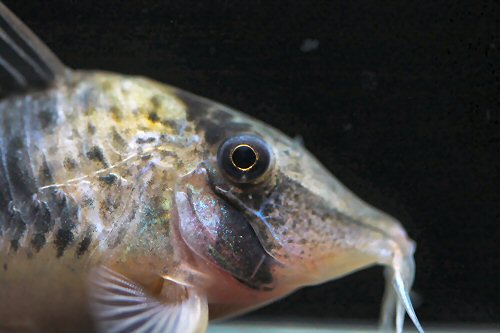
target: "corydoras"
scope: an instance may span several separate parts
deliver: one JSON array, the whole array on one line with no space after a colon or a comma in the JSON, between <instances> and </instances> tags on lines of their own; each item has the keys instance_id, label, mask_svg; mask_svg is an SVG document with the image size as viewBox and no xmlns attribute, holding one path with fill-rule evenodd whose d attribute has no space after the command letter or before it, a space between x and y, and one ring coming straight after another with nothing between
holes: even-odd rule
<instances>
[{"instance_id":1,"label":"corydoras","mask_svg":"<svg viewBox=\"0 0 500 333\"><path fill-rule=\"evenodd\" d=\"M0 4L0 66L2 70L0 114L0 331L67 332L156 332L181 333L204 332L209 319L223 318L245 312L284 296L303 286L322 283L375 264L387 266L387 285L381 324L390 328L395 317L397 332L402 330L405 310L422 333L408 296L414 277L413 253L415 246L397 220L363 202L348 190L299 143L273 128L226 106L148 79L101 72L74 71L67 68L4 6Z\"/></svg>"}]
</instances>

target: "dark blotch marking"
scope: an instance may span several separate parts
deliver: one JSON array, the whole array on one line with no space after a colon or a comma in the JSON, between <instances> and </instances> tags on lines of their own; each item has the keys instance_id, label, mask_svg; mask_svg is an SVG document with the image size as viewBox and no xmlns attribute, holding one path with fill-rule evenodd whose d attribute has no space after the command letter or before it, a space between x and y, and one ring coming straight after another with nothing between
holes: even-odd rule
<instances>
[{"instance_id":1,"label":"dark blotch marking","mask_svg":"<svg viewBox=\"0 0 500 333\"><path fill-rule=\"evenodd\" d=\"M213 144L217 143L226 137L236 132L247 131L251 129L250 124L233 122L232 120L234 117L228 112L220 109L212 112L207 111L214 106L214 103L200 98L198 96L182 91L177 91L176 94L187 106L187 120L195 122L197 130L203 130L205 134L205 141L209 144Z\"/></svg>"},{"instance_id":2,"label":"dark blotch marking","mask_svg":"<svg viewBox=\"0 0 500 333\"><path fill-rule=\"evenodd\" d=\"M237 134L235 133L241 132L250 131L252 127L247 123L231 122L227 122L229 123L225 123L224 127L228 130L226 131L232 132L232 134Z\"/></svg>"},{"instance_id":3,"label":"dark blotch marking","mask_svg":"<svg viewBox=\"0 0 500 333\"><path fill-rule=\"evenodd\" d=\"M31 241L31 243L36 252L39 252L46 243L46 235L52 228L54 224L49 206L46 201L40 201L35 203L33 210L33 214L34 218L33 221L34 235Z\"/></svg>"},{"instance_id":4,"label":"dark blotch marking","mask_svg":"<svg viewBox=\"0 0 500 333\"><path fill-rule=\"evenodd\" d=\"M214 119L220 122L226 122L230 121L233 117L233 115L226 111L221 110L217 110L212 113L213 120Z\"/></svg>"},{"instance_id":5,"label":"dark blotch marking","mask_svg":"<svg viewBox=\"0 0 500 333\"><path fill-rule=\"evenodd\" d=\"M109 167L109 164L104 156L104 154L102 148L98 146L94 146L90 148L90 149L86 154L89 159L93 161L100 162L105 167Z\"/></svg>"},{"instance_id":6,"label":"dark blotch marking","mask_svg":"<svg viewBox=\"0 0 500 333\"><path fill-rule=\"evenodd\" d=\"M111 106L110 111L114 120L119 121L121 121L123 118L123 114L121 110L116 106Z\"/></svg>"},{"instance_id":7,"label":"dark blotch marking","mask_svg":"<svg viewBox=\"0 0 500 333\"><path fill-rule=\"evenodd\" d=\"M94 135L96 133L96 129L95 125L93 125L90 121L87 126L87 130L90 135Z\"/></svg>"},{"instance_id":8,"label":"dark blotch marking","mask_svg":"<svg viewBox=\"0 0 500 333\"><path fill-rule=\"evenodd\" d=\"M126 141L116 129L114 126L112 129L112 143L115 148L124 148L127 146L127 142Z\"/></svg>"},{"instance_id":9,"label":"dark blotch marking","mask_svg":"<svg viewBox=\"0 0 500 333\"><path fill-rule=\"evenodd\" d=\"M226 129L222 126L208 119L201 119L197 125L197 129L204 131L205 141L209 144L215 144L219 142L226 137Z\"/></svg>"},{"instance_id":10,"label":"dark blotch marking","mask_svg":"<svg viewBox=\"0 0 500 333\"><path fill-rule=\"evenodd\" d=\"M68 171L74 171L77 167L78 163L77 162L74 158L68 156L64 158L63 164L64 168Z\"/></svg>"},{"instance_id":11,"label":"dark blotch marking","mask_svg":"<svg viewBox=\"0 0 500 333\"><path fill-rule=\"evenodd\" d=\"M204 136L205 140L208 144L215 144L232 135L239 134L243 132L249 132L252 128L250 124L244 123L232 122L234 121L226 122L216 122L210 119L200 119L196 125L196 129L204 132Z\"/></svg>"},{"instance_id":12,"label":"dark blotch marking","mask_svg":"<svg viewBox=\"0 0 500 333\"><path fill-rule=\"evenodd\" d=\"M161 98L162 100L161 96L157 95L155 95L151 98L151 102L154 108L156 108L160 107L161 103Z\"/></svg>"},{"instance_id":13,"label":"dark blotch marking","mask_svg":"<svg viewBox=\"0 0 500 333\"><path fill-rule=\"evenodd\" d=\"M39 176L38 174L39 181L41 186L49 185L54 183L54 179L51 171L45 156L44 154L42 164L39 170Z\"/></svg>"},{"instance_id":14,"label":"dark blotch marking","mask_svg":"<svg viewBox=\"0 0 500 333\"><path fill-rule=\"evenodd\" d=\"M5 272L6 271L8 270L8 265L7 264L3 264L3 268Z\"/></svg>"},{"instance_id":15,"label":"dark blotch marking","mask_svg":"<svg viewBox=\"0 0 500 333\"><path fill-rule=\"evenodd\" d=\"M57 205L60 210L64 209L68 199L66 193L60 190L56 190L55 192L54 190L55 201Z\"/></svg>"},{"instance_id":16,"label":"dark blotch marking","mask_svg":"<svg viewBox=\"0 0 500 333\"><path fill-rule=\"evenodd\" d=\"M115 198L113 198L109 196L106 196L102 202L101 200L100 208L99 212L103 219L109 218L109 215L113 213L120 205L121 202Z\"/></svg>"},{"instance_id":17,"label":"dark blotch marking","mask_svg":"<svg viewBox=\"0 0 500 333\"><path fill-rule=\"evenodd\" d=\"M57 118L57 114L55 112L45 109L38 113L38 119L39 119L42 130L44 130L51 125L52 125L56 122Z\"/></svg>"},{"instance_id":18,"label":"dark blotch marking","mask_svg":"<svg viewBox=\"0 0 500 333\"><path fill-rule=\"evenodd\" d=\"M197 96L181 90L176 91L177 96L187 105L187 120L195 122L196 130L205 132L205 141L209 144L215 144L219 142L227 136L227 129L224 123L229 120L231 115L221 110L218 110L213 113L209 113L208 109L213 106L212 102L202 99Z\"/></svg>"},{"instance_id":19,"label":"dark blotch marking","mask_svg":"<svg viewBox=\"0 0 500 333\"><path fill-rule=\"evenodd\" d=\"M54 243L56 247L57 251L57 257L61 257L64 253L65 249L74 242L74 235L73 231L78 221L78 205L69 197L63 192L60 192L57 194L58 200L60 223L60 227L57 232Z\"/></svg>"},{"instance_id":20,"label":"dark blotch marking","mask_svg":"<svg viewBox=\"0 0 500 333\"><path fill-rule=\"evenodd\" d=\"M182 160L178 159L180 160L176 160L175 165L175 167L179 169L184 168L185 164Z\"/></svg>"},{"instance_id":21,"label":"dark blotch marking","mask_svg":"<svg viewBox=\"0 0 500 333\"><path fill-rule=\"evenodd\" d=\"M15 251L13 252L17 252L17 251L19 247L19 239L13 239L10 242L10 244L11 248Z\"/></svg>"},{"instance_id":22,"label":"dark blotch marking","mask_svg":"<svg viewBox=\"0 0 500 333\"><path fill-rule=\"evenodd\" d=\"M108 185L110 185L114 184L117 180L118 178L116 174L110 173L111 174L100 176L99 176L98 180Z\"/></svg>"},{"instance_id":23,"label":"dark blotch marking","mask_svg":"<svg viewBox=\"0 0 500 333\"><path fill-rule=\"evenodd\" d=\"M176 91L176 95L186 104L187 108L187 119L190 121L194 121L203 119L207 117L208 113L208 108L213 105L201 99L197 96L187 92L179 90L180 91Z\"/></svg>"},{"instance_id":24,"label":"dark blotch marking","mask_svg":"<svg viewBox=\"0 0 500 333\"><path fill-rule=\"evenodd\" d=\"M163 159L164 158L169 157L178 158L178 155L173 151L167 150L163 150L159 152Z\"/></svg>"},{"instance_id":25,"label":"dark blotch marking","mask_svg":"<svg viewBox=\"0 0 500 333\"><path fill-rule=\"evenodd\" d=\"M9 190L9 184L7 180L6 173L6 171L4 167L3 158L4 157L3 152L1 145L0 146L0 233L3 220L2 219L2 215L6 210L10 201L12 200L11 194Z\"/></svg>"},{"instance_id":26,"label":"dark blotch marking","mask_svg":"<svg viewBox=\"0 0 500 333\"><path fill-rule=\"evenodd\" d=\"M14 197L25 199L30 198L32 194L36 192L37 186L36 180L34 179L24 141L21 137L17 136L10 140L6 156L7 168L10 178L12 187L12 191L16 194Z\"/></svg>"},{"instance_id":27,"label":"dark blotch marking","mask_svg":"<svg viewBox=\"0 0 500 333\"><path fill-rule=\"evenodd\" d=\"M144 154L146 155L142 155L141 158L142 161L147 161L152 158L152 154Z\"/></svg>"},{"instance_id":28,"label":"dark blotch marking","mask_svg":"<svg viewBox=\"0 0 500 333\"><path fill-rule=\"evenodd\" d=\"M94 205L94 199L88 196L84 196L83 200L82 201L82 207L93 207Z\"/></svg>"},{"instance_id":29,"label":"dark blotch marking","mask_svg":"<svg viewBox=\"0 0 500 333\"><path fill-rule=\"evenodd\" d=\"M153 122L159 122L160 120L160 119L157 112L155 111L150 111L148 115L148 119Z\"/></svg>"},{"instance_id":30,"label":"dark blotch marking","mask_svg":"<svg viewBox=\"0 0 500 333\"><path fill-rule=\"evenodd\" d=\"M25 148L25 146L24 142L21 137L17 136L10 141L9 149L13 151L20 150Z\"/></svg>"},{"instance_id":31,"label":"dark blotch marking","mask_svg":"<svg viewBox=\"0 0 500 333\"><path fill-rule=\"evenodd\" d=\"M54 243L56 246L57 252L57 256L58 258L62 256L63 256L65 250L74 240L74 236L72 231L67 229L59 229L56 234L56 237Z\"/></svg>"},{"instance_id":32,"label":"dark blotch marking","mask_svg":"<svg viewBox=\"0 0 500 333\"><path fill-rule=\"evenodd\" d=\"M172 120L162 120L162 125L163 125L170 128L174 129L176 132L180 132L182 129L183 124L180 122Z\"/></svg>"},{"instance_id":33,"label":"dark blotch marking","mask_svg":"<svg viewBox=\"0 0 500 333\"><path fill-rule=\"evenodd\" d=\"M35 252L38 252L45 246L46 242L46 238L44 234L40 233L36 234L35 234L31 241L32 247L34 248Z\"/></svg>"},{"instance_id":34,"label":"dark blotch marking","mask_svg":"<svg viewBox=\"0 0 500 333\"><path fill-rule=\"evenodd\" d=\"M76 251L76 257L79 258L87 252L91 243L92 243L92 233L93 233L92 229L89 228L85 233L85 235L82 241L80 242Z\"/></svg>"},{"instance_id":35,"label":"dark blotch marking","mask_svg":"<svg viewBox=\"0 0 500 333\"><path fill-rule=\"evenodd\" d=\"M34 204L33 212L35 217L33 224L36 231L46 232L50 230L51 216L51 212L48 204L44 201L39 201Z\"/></svg>"},{"instance_id":36,"label":"dark blotch marking","mask_svg":"<svg viewBox=\"0 0 500 333\"><path fill-rule=\"evenodd\" d=\"M12 235L10 241L10 245L12 249L16 252L18 250L19 246L19 241L24 234L27 228L25 221L22 218L19 212L15 211L14 211L11 216L7 224L7 229L12 230Z\"/></svg>"},{"instance_id":37,"label":"dark blotch marking","mask_svg":"<svg viewBox=\"0 0 500 333\"><path fill-rule=\"evenodd\" d=\"M156 138L152 137L148 137L146 138L138 138L136 139L136 143L139 144L151 143L156 141Z\"/></svg>"}]
</instances>

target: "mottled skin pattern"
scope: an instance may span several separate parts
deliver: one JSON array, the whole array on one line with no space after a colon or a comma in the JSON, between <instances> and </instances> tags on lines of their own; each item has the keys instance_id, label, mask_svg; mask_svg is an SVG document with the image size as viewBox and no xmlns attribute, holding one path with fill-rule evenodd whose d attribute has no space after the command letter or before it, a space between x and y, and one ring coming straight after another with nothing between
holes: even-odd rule
<instances>
[{"instance_id":1,"label":"mottled skin pattern","mask_svg":"<svg viewBox=\"0 0 500 333\"><path fill-rule=\"evenodd\" d=\"M298 143L262 123L217 103L149 80L104 73L68 72L67 78L48 91L11 97L0 102L0 322L27 323L43 331L93 332L87 304L87 280L92 268L103 264L121 273L142 286L153 295L169 280L193 288L208 298L211 318L239 313L282 297L301 286L320 283L376 263L398 268L409 287L413 274L413 244L397 221L358 199L344 187ZM273 151L273 168L259 185L237 186L229 181L220 170L215 156L221 140L241 133L253 133L264 139Z\"/></svg>"},{"instance_id":2,"label":"mottled skin pattern","mask_svg":"<svg viewBox=\"0 0 500 333\"><path fill-rule=\"evenodd\" d=\"M126 79L118 76L86 74L75 75L69 84L59 86L47 92L7 99L0 103L0 169L0 262L2 270L0 277L0 319L10 317L10 311L19 312L18 308L12 306L11 300L21 304L26 317L31 317L40 290L25 289L33 282L33 275L37 276L37 283L51 287L42 280L57 279L57 292L43 292L43 298L63 295L68 301L60 307L73 307L76 315L83 307L72 299L76 296L84 294L78 281L85 279L84 271L102 260L104 255L127 267L135 260L141 260L142 265L155 265L155 272L172 266L175 256L169 236L172 205L172 193L177 175L184 173L200 160L199 139L187 118L186 106L166 88L142 79ZM52 316L58 318L57 311Z\"/></svg>"}]
</instances>

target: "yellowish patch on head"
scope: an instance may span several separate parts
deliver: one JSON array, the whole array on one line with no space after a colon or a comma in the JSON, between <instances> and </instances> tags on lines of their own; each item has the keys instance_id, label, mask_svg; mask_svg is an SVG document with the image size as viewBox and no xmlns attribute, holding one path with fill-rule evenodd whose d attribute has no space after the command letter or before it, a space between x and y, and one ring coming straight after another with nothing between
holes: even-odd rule
<instances>
[{"instance_id":1,"label":"yellowish patch on head","mask_svg":"<svg viewBox=\"0 0 500 333\"><path fill-rule=\"evenodd\" d=\"M111 75L92 76L92 84L102 93L96 96L100 100L95 106L95 112L86 112L93 123L100 129L109 128L111 123L119 132L131 135L136 135L137 131L148 132L153 132L170 135L177 134L178 130L186 121L186 106L168 88L148 79Z\"/></svg>"}]
</instances>

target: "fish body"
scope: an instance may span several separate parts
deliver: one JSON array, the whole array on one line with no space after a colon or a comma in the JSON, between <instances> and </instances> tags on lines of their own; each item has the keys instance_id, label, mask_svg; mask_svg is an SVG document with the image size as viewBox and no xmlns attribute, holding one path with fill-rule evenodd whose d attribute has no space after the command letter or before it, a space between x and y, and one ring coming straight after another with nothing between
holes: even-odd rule
<instances>
[{"instance_id":1,"label":"fish body","mask_svg":"<svg viewBox=\"0 0 500 333\"><path fill-rule=\"evenodd\" d=\"M3 50L0 64L8 75L1 81L5 97L0 101L0 331L67 332L205 332L208 320L236 315L280 298L303 286L318 284L375 264L387 265L387 287L382 319L384 327L390 327L395 314L397 330L401 331L405 309L422 333L408 297L414 274L413 244L398 221L358 199L322 166L302 145L269 126L224 105L148 79L103 72L74 71L64 67L37 38L0 3Z\"/></svg>"},{"instance_id":2,"label":"fish body","mask_svg":"<svg viewBox=\"0 0 500 333\"><path fill-rule=\"evenodd\" d=\"M197 158L196 145L187 141L196 139L183 127L187 125L185 107L165 89L149 81L106 74L75 73L75 84L66 83L47 92L2 101L0 107L2 172L0 176L2 191L2 236L0 242L0 256L3 266L0 285L10 287L2 293L2 299L26 302L21 312L27 314L34 310L31 303L39 296L60 295L60 305L63 309L79 303L76 313L85 305L84 290L85 277L104 255L116 255L116 261L123 262L130 260L159 260L165 268L173 266L174 247L169 236L169 223L172 204L171 199L175 179L182 170L181 161L189 169L191 160ZM59 281L58 285L40 281L40 286L30 289L35 275L38 280ZM56 287L49 294L40 295L40 288L44 285ZM17 311L10 302L2 302L1 308L5 311ZM130 100L126 97L128 88L132 88Z\"/></svg>"}]
</instances>

